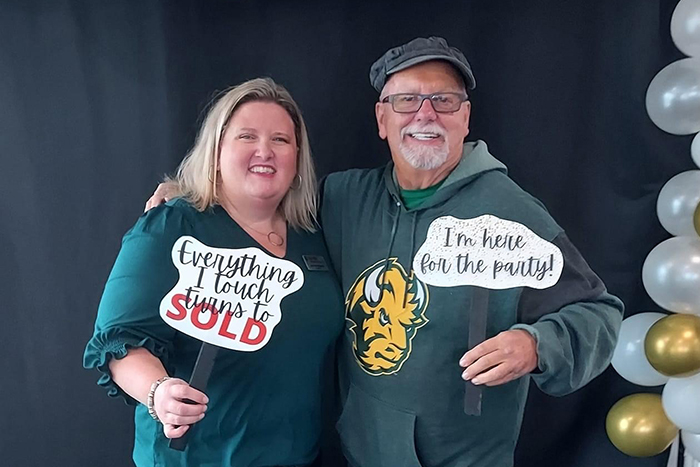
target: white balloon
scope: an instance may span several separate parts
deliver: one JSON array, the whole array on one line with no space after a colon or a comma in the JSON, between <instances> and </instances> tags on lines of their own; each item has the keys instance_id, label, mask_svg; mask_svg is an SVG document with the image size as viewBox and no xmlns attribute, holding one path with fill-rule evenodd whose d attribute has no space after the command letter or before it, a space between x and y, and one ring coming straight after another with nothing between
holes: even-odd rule
<instances>
[{"instance_id":1,"label":"white balloon","mask_svg":"<svg viewBox=\"0 0 700 467\"><path fill-rule=\"evenodd\" d=\"M664 387L662 394L662 404L668 418L679 428L694 433L700 432L700 374L694 376L683 378L670 378Z\"/></svg>"},{"instance_id":2,"label":"white balloon","mask_svg":"<svg viewBox=\"0 0 700 467\"><path fill-rule=\"evenodd\" d=\"M661 374L652 367L645 354L644 342L647 332L652 325L660 319L668 315L662 313L648 312L634 315L627 318L622 322L618 339L612 358L612 366L623 378L635 384L643 386L658 386L666 383L669 378Z\"/></svg>"},{"instance_id":3,"label":"white balloon","mask_svg":"<svg viewBox=\"0 0 700 467\"><path fill-rule=\"evenodd\" d=\"M681 430L681 438L686 452L691 454L695 459L700 459L700 434L690 432L685 430Z\"/></svg>"},{"instance_id":4,"label":"white balloon","mask_svg":"<svg viewBox=\"0 0 700 467\"><path fill-rule=\"evenodd\" d=\"M671 36L678 49L687 55L692 56L696 56L700 55L700 0L681 0L676 7L672 16L671 23Z\"/></svg>"},{"instance_id":5,"label":"white balloon","mask_svg":"<svg viewBox=\"0 0 700 467\"><path fill-rule=\"evenodd\" d=\"M691 153L692 159L697 166L700 167L700 133L698 133L693 139L691 146Z\"/></svg>"},{"instance_id":6,"label":"white balloon","mask_svg":"<svg viewBox=\"0 0 700 467\"><path fill-rule=\"evenodd\" d=\"M697 460L691 455L687 452L685 452L684 455L683 466L681 467L700 467L700 461ZM670 459L669 462L673 462ZM672 464L668 464L669 466Z\"/></svg>"},{"instance_id":7,"label":"white balloon","mask_svg":"<svg viewBox=\"0 0 700 467\"><path fill-rule=\"evenodd\" d=\"M694 212L700 200L700 170L692 170L678 174L669 180L661 190L657 202L657 215L663 227L671 234L677 236L687 235L692 236L697 235L694 227L693 218Z\"/></svg>"},{"instance_id":8,"label":"white balloon","mask_svg":"<svg viewBox=\"0 0 700 467\"><path fill-rule=\"evenodd\" d=\"M661 129L672 134L682 135L695 133L700 131L700 58L686 58L672 63L661 70L653 79L648 88L646 96L646 106L650 119Z\"/></svg>"},{"instance_id":9,"label":"white balloon","mask_svg":"<svg viewBox=\"0 0 700 467\"><path fill-rule=\"evenodd\" d=\"M642 270L642 278L644 286L648 294L658 305L667 310L680 313L690 313L700 315L700 238L696 235L692 237L674 237L666 240L655 247L646 258Z\"/></svg>"}]
</instances>

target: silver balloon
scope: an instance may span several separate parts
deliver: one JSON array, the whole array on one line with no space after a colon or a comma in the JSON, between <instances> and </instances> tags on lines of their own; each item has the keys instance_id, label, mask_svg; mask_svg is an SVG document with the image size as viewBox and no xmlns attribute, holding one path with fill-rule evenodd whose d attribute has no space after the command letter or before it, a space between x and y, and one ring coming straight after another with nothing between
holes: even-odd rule
<instances>
[{"instance_id":1,"label":"silver balloon","mask_svg":"<svg viewBox=\"0 0 700 467\"><path fill-rule=\"evenodd\" d=\"M698 133L693 139L691 146L691 153L692 159L697 166L700 167L700 133Z\"/></svg>"},{"instance_id":2,"label":"silver balloon","mask_svg":"<svg viewBox=\"0 0 700 467\"><path fill-rule=\"evenodd\" d=\"M643 386L658 386L666 383L669 378L661 374L651 366L645 354L645 337L650 327L660 319L668 315L660 313L650 312L636 314L625 319L622 323L617 343L612 359L612 366L623 378L635 384Z\"/></svg>"},{"instance_id":3,"label":"silver balloon","mask_svg":"<svg viewBox=\"0 0 700 467\"><path fill-rule=\"evenodd\" d=\"M645 260L642 271L643 284L648 294L658 305L667 310L680 313L691 313L700 315L700 238L696 235L692 237L676 237L666 240L655 247L649 254Z\"/></svg>"},{"instance_id":4,"label":"silver balloon","mask_svg":"<svg viewBox=\"0 0 700 467\"><path fill-rule=\"evenodd\" d=\"M696 433L689 432L685 430L681 430L681 438L686 452L691 454L695 459L700 459L700 434Z\"/></svg>"},{"instance_id":5,"label":"silver balloon","mask_svg":"<svg viewBox=\"0 0 700 467\"><path fill-rule=\"evenodd\" d=\"M661 190L657 202L657 215L663 227L671 234L677 236L687 235L692 236L696 235L693 219L695 209L700 201L700 170L691 170L679 174L670 179Z\"/></svg>"},{"instance_id":6,"label":"silver balloon","mask_svg":"<svg viewBox=\"0 0 700 467\"><path fill-rule=\"evenodd\" d=\"M683 378L670 378L664 387L662 394L662 404L667 416L671 422L681 429L694 433L700 432L700 374L694 376Z\"/></svg>"},{"instance_id":7,"label":"silver balloon","mask_svg":"<svg viewBox=\"0 0 700 467\"><path fill-rule=\"evenodd\" d=\"M672 63L661 70L653 79L648 88L646 96L646 106L650 119L661 129L672 134L682 135L695 133L700 131L700 58L687 58Z\"/></svg>"},{"instance_id":8,"label":"silver balloon","mask_svg":"<svg viewBox=\"0 0 700 467\"><path fill-rule=\"evenodd\" d=\"M671 36L678 49L687 55L692 56L696 56L700 55L700 0L681 0L676 7L672 16L671 25Z\"/></svg>"}]
</instances>

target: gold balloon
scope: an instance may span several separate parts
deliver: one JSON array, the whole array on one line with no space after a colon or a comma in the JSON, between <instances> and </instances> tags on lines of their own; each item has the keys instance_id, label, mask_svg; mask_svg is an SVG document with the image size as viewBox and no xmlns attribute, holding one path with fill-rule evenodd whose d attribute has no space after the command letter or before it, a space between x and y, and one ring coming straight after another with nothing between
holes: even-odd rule
<instances>
[{"instance_id":1,"label":"gold balloon","mask_svg":"<svg viewBox=\"0 0 700 467\"><path fill-rule=\"evenodd\" d=\"M689 376L700 371L700 316L685 314L673 314L659 320L650 328L645 337L645 353L650 364L663 375L677 377Z\"/></svg>"},{"instance_id":2,"label":"gold balloon","mask_svg":"<svg viewBox=\"0 0 700 467\"><path fill-rule=\"evenodd\" d=\"M641 393L627 396L618 401L610 410L606 418L606 431L610 440L619 450L628 455L636 457L647 457L656 455L667 449L678 434L679 429L668 419L663 409L660 394Z\"/></svg>"},{"instance_id":3,"label":"gold balloon","mask_svg":"<svg viewBox=\"0 0 700 467\"><path fill-rule=\"evenodd\" d=\"M699 203L694 212L693 220L695 229L698 235L700 236L700 203Z\"/></svg>"}]
</instances>

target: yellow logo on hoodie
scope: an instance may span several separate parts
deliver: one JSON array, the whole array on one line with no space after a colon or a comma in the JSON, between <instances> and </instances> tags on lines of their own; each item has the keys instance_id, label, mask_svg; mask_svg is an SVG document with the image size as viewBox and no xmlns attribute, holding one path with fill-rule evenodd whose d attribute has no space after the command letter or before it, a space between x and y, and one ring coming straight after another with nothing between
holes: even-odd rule
<instances>
[{"instance_id":1,"label":"yellow logo on hoodie","mask_svg":"<svg viewBox=\"0 0 700 467\"><path fill-rule=\"evenodd\" d=\"M361 273L348 292L345 303L346 307L346 320L351 323L349 328L354 334L353 351L357 361L366 372L372 375L386 375L398 372L406 359L410 356L413 340L418 329L429 321L424 315L428 302L428 288L411 273L410 277L395 257L376 263Z\"/></svg>"}]
</instances>

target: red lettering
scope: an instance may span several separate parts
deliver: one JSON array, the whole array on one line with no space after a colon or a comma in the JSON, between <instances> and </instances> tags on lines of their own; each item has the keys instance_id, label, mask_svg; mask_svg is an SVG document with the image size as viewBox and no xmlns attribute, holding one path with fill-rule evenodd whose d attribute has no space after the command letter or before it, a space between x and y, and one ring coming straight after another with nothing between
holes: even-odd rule
<instances>
[{"instance_id":1,"label":"red lettering","mask_svg":"<svg viewBox=\"0 0 700 467\"><path fill-rule=\"evenodd\" d=\"M171 298L171 303L178 313L175 313L169 310L166 312L166 316L172 319L177 320L181 320L185 318L187 314L184 304L186 297L184 294L176 294Z\"/></svg>"},{"instance_id":2,"label":"red lettering","mask_svg":"<svg viewBox=\"0 0 700 467\"><path fill-rule=\"evenodd\" d=\"M218 310L210 304L204 302L192 309L191 320L193 325L198 328L204 330L209 330L215 325L218 318ZM205 323L200 321L200 316L204 310L210 311L209 316L209 320Z\"/></svg>"},{"instance_id":3,"label":"red lettering","mask_svg":"<svg viewBox=\"0 0 700 467\"><path fill-rule=\"evenodd\" d=\"M236 335L229 332L228 333L228 328L232 317L232 313L231 313L226 312L221 327L218 333L220 335L227 338L234 340L236 339Z\"/></svg>"},{"instance_id":4,"label":"red lettering","mask_svg":"<svg viewBox=\"0 0 700 467\"><path fill-rule=\"evenodd\" d=\"M248 318L242 335L240 341L246 344L253 345L258 344L263 341L266 335L266 328L264 324L251 318ZM258 329L258 334L255 338L251 339L250 335L253 328L254 327Z\"/></svg>"}]
</instances>

